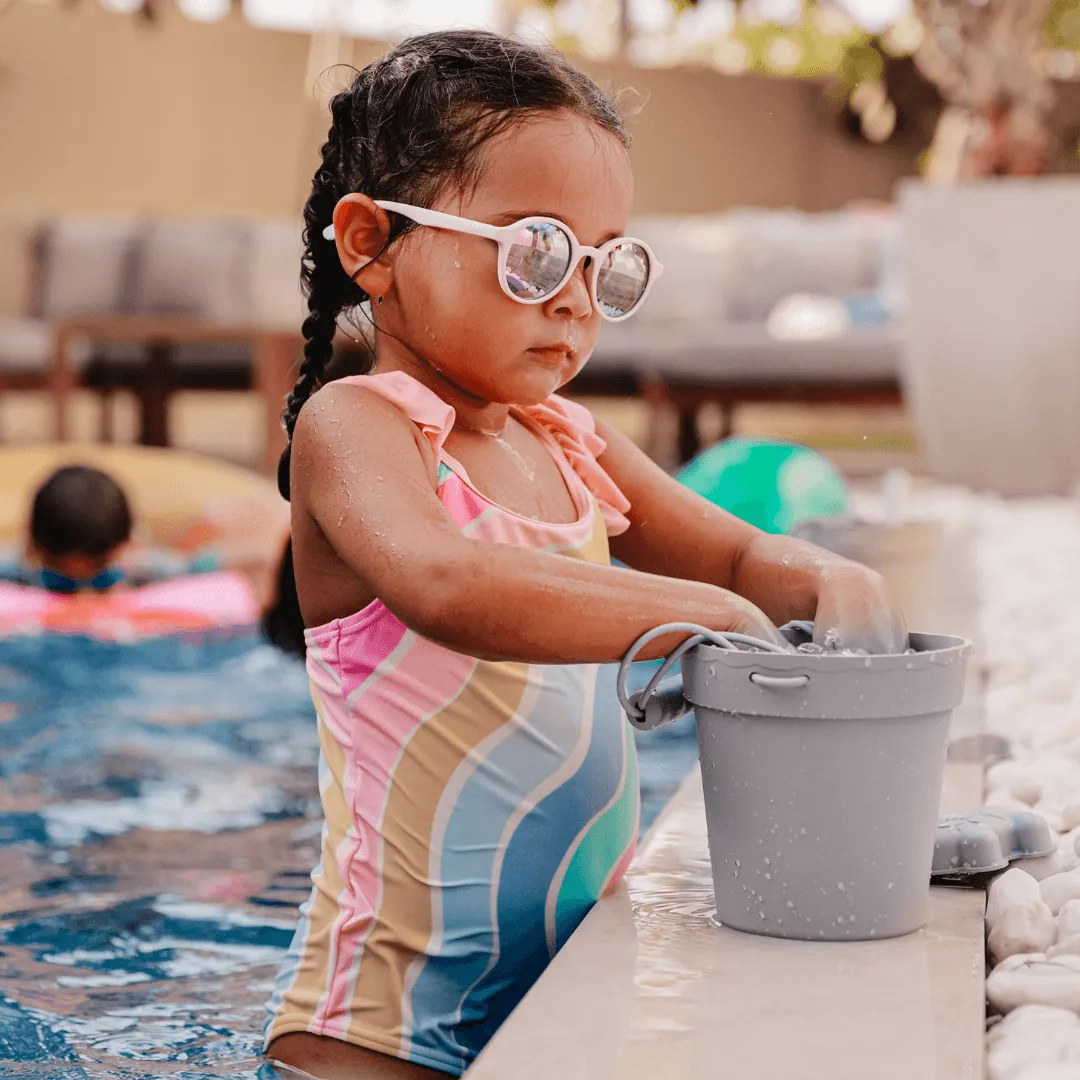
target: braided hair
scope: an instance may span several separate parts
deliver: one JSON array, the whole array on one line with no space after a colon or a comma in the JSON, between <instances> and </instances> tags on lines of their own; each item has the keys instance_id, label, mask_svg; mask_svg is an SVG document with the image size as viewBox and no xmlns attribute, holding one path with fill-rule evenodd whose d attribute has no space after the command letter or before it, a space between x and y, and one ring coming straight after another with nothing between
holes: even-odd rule
<instances>
[{"instance_id":1,"label":"braided hair","mask_svg":"<svg viewBox=\"0 0 1080 1080\"><path fill-rule=\"evenodd\" d=\"M356 313L369 297L341 266L334 241L322 236L341 197L359 191L371 197L429 207L445 190L466 189L478 180L482 164L481 148L495 135L537 113L562 110L584 116L629 144L618 110L596 85L554 49L486 32L462 30L411 37L357 73L351 85L330 101L331 125L305 206L301 279L310 311L301 328L305 341L303 362L281 419L289 441L278 466L278 487L285 499L290 497L291 442L300 411L316 390L332 378L333 340L340 315ZM290 549L282 566L279 602L263 623L269 637L285 649L303 654L304 648ZM415 225L396 214L384 249Z\"/></svg>"}]
</instances>

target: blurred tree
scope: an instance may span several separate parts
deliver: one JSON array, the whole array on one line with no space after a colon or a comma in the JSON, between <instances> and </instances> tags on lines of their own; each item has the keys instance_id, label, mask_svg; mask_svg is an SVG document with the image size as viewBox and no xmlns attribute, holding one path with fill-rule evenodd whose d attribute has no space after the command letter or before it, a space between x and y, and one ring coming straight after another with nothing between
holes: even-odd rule
<instances>
[{"instance_id":1,"label":"blurred tree","mask_svg":"<svg viewBox=\"0 0 1080 1080\"><path fill-rule=\"evenodd\" d=\"M925 29L923 40L914 55L917 66L940 91L949 106L941 116L930 152L929 176L944 181L995 175L1032 176L1045 172L1052 141L1047 119L1056 96L1052 84L1052 39L1075 21L1077 7L1058 0L1054 19L1050 19L1052 0L914 0Z\"/></svg>"}]
</instances>

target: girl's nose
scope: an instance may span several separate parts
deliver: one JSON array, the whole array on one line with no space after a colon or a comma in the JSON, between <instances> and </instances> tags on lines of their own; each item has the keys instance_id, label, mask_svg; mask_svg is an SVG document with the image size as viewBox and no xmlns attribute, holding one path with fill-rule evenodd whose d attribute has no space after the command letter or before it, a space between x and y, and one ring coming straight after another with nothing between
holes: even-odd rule
<instances>
[{"instance_id":1,"label":"girl's nose","mask_svg":"<svg viewBox=\"0 0 1080 1080\"><path fill-rule=\"evenodd\" d=\"M546 313L577 319L588 317L592 310L592 300L586 280L586 274L592 261L591 256L584 256L566 285L545 304Z\"/></svg>"}]
</instances>

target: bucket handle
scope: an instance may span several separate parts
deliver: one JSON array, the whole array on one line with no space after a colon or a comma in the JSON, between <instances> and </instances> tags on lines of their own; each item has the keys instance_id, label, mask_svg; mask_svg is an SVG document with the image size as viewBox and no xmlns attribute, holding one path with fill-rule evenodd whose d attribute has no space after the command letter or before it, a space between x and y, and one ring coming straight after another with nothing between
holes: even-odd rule
<instances>
[{"instance_id":1,"label":"bucket handle","mask_svg":"<svg viewBox=\"0 0 1080 1080\"><path fill-rule=\"evenodd\" d=\"M751 682L758 686L770 689L798 689L807 686L811 678L805 674L790 676L774 676L752 671L749 676Z\"/></svg>"},{"instance_id":2,"label":"bucket handle","mask_svg":"<svg viewBox=\"0 0 1080 1080\"><path fill-rule=\"evenodd\" d=\"M617 695L630 723L641 731L652 730L678 719L692 710L694 706L683 697L681 678L672 679L662 685L663 680L683 655L698 645L706 642L729 651L737 651L741 644L766 652L786 654L789 650L773 643L740 633L714 631L692 623L668 623L647 632L637 639L626 653L619 667L616 685ZM645 646L660 636L681 632L690 635L673 650L654 674L645 688L628 695L626 685L631 663Z\"/></svg>"}]
</instances>

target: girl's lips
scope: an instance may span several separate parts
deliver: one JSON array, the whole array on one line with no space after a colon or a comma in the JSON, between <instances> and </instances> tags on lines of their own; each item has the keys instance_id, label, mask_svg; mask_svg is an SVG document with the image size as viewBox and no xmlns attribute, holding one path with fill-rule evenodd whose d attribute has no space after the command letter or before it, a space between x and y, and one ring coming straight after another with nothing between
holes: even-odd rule
<instances>
[{"instance_id":1,"label":"girl's lips","mask_svg":"<svg viewBox=\"0 0 1080 1080\"><path fill-rule=\"evenodd\" d=\"M563 363L568 359L572 359L575 353L572 347L566 344L556 344L554 345L537 347L529 349L528 351L552 363Z\"/></svg>"}]
</instances>

